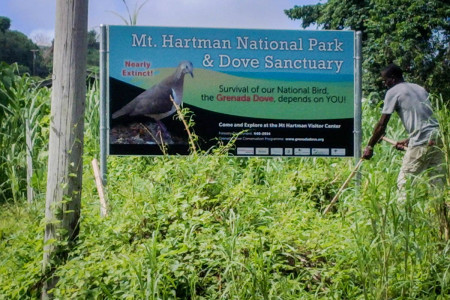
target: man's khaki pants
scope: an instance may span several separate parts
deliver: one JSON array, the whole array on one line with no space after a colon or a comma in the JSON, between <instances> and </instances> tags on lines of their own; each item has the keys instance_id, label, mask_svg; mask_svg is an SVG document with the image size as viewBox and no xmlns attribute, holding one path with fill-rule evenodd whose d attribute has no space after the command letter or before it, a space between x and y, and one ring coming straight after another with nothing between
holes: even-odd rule
<instances>
[{"instance_id":1,"label":"man's khaki pants","mask_svg":"<svg viewBox=\"0 0 450 300\"><path fill-rule=\"evenodd\" d=\"M439 220L439 227L441 235L442 235L446 241L450 239L450 220L448 214L448 209L445 197L447 188L445 174L446 174L444 153L436 146L425 145L423 146L409 147L405 154L400 172L398 176L397 183L399 191L398 201L400 206L404 205L407 200L407 192L405 188L408 179L411 180L411 187L413 187L419 182L414 182L415 179L420 177L418 175L422 173L426 173L428 178L432 195L435 197L436 201L433 206L435 207Z\"/></svg>"},{"instance_id":2,"label":"man's khaki pants","mask_svg":"<svg viewBox=\"0 0 450 300\"><path fill-rule=\"evenodd\" d=\"M397 182L398 189L402 191L409 177L414 177L422 173L427 172L430 179L431 186L436 188L443 189L445 185L445 172L444 165L445 161L443 152L439 148L435 146L424 145L422 146L409 147L406 152L403 161L398 177Z\"/></svg>"}]
</instances>

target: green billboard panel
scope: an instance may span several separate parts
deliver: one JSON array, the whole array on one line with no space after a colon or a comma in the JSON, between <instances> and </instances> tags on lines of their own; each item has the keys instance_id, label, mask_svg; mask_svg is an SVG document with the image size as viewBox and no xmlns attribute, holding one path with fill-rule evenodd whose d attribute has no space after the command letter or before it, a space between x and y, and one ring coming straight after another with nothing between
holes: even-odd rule
<instances>
[{"instance_id":1,"label":"green billboard panel","mask_svg":"<svg viewBox=\"0 0 450 300\"><path fill-rule=\"evenodd\" d=\"M198 144L204 149L208 149L219 142L226 143L233 140L234 144L230 151L235 155L288 156L354 156L354 131L355 33L351 31L259 30L245 29L191 28L160 27L108 26L109 129L109 154L132 154L155 155L164 153L175 154L189 154L188 136L184 125L178 118L171 98L182 107L188 109L193 122L192 130L199 137Z\"/></svg>"}]
</instances>

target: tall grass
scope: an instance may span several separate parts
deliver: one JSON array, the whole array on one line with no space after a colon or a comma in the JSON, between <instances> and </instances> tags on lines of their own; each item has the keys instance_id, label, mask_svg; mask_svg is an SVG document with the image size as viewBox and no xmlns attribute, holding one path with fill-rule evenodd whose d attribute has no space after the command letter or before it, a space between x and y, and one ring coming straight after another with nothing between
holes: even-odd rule
<instances>
[{"instance_id":1,"label":"tall grass","mask_svg":"<svg viewBox=\"0 0 450 300\"><path fill-rule=\"evenodd\" d=\"M99 97L99 84L98 80L93 82L88 84L88 87L86 95L85 110L85 116L84 149L84 156L91 160L93 156L94 157L98 156L100 152L100 146L99 142L100 132L100 121L99 106L100 102Z\"/></svg>"},{"instance_id":2,"label":"tall grass","mask_svg":"<svg viewBox=\"0 0 450 300\"><path fill-rule=\"evenodd\" d=\"M11 78L8 82L0 80L0 94L4 100L0 103L0 125L2 129L0 133L0 203L11 201L17 203L28 197L26 193L27 184L31 186L38 198L42 199L45 190L46 182L47 150L49 133L51 89L40 86L40 82L26 74L21 76L17 75L17 68L13 65L9 67L1 66L9 69ZM88 88L85 115L85 147L86 157L95 157L99 152L99 145L98 141L99 135L99 95L98 82L94 82ZM32 167L31 177L27 179L27 167ZM32 161L26 160L28 154Z\"/></svg>"},{"instance_id":3,"label":"tall grass","mask_svg":"<svg viewBox=\"0 0 450 300\"><path fill-rule=\"evenodd\" d=\"M450 240L450 168L450 114L449 101L445 101L441 94L440 97L433 97L432 101L436 110L436 117L440 126L440 134L441 144L445 162L443 168L446 177L444 180L443 191L438 191L437 194L435 206L440 219L440 223L441 231L447 240Z\"/></svg>"},{"instance_id":4,"label":"tall grass","mask_svg":"<svg viewBox=\"0 0 450 300\"><path fill-rule=\"evenodd\" d=\"M120 18L124 23L125 24L131 26L136 26L137 24L137 20L140 12L143 7L148 1L148 0L143 1L143 3L139 4L136 1L133 11L131 12L127 2L126 0L122 0L126 8L127 12L127 16L125 17L113 11L110 11L114 14Z\"/></svg>"},{"instance_id":5,"label":"tall grass","mask_svg":"<svg viewBox=\"0 0 450 300\"><path fill-rule=\"evenodd\" d=\"M90 161L98 152L98 87L94 84L87 93L82 221L79 240L66 263L55 270L60 280L52 294L59 299L344 299L445 299L450 292L450 243L441 239L435 209L430 200L433 196L424 178L408 189L409 198L402 206L397 202L396 179L403 154L386 144L378 145L373 159L363 163L360 191L356 193L352 185L342 195L336 206L337 211L324 217L321 213L352 169L354 160L325 158L241 158L224 156L223 148L212 149L207 155L144 157L109 157L108 194L111 211L108 217L101 218ZM36 299L43 279L40 273L42 246L44 200L38 197L34 206L25 206L25 171L1 158L2 202L0 211L0 299ZM10 157L24 163L25 149L24 116L35 116L31 126L37 125L33 141L34 173L42 172L42 177L37 176L37 193L43 194L45 171L48 113L48 104L49 90L33 89L29 78L16 78L18 87L8 91L10 104L2 106L6 116L2 118L1 157ZM379 115L379 107L364 106L364 135L368 137ZM393 115L387 135L398 140L405 135L399 119ZM438 107L441 125L449 124L448 111Z\"/></svg>"},{"instance_id":6,"label":"tall grass","mask_svg":"<svg viewBox=\"0 0 450 300\"><path fill-rule=\"evenodd\" d=\"M25 198L27 185L31 185L38 193L42 191L43 186L42 182L45 181L46 151L48 129L50 94L50 89L39 87L39 83L26 75L22 76L13 75L14 80L11 85L7 87L4 82L0 81L0 93L6 101L0 105L1 114L0 121L0 126L2 129L0 132L0 203L11 200L17 202ZM27 154L31 159L28 163L28 167L33 168L31 171L32 176L27 180L26 171L27 173ZM9 68L13 69L16 67L12 66Z\"/></svg>"},{"instance_id":7,"label":"tall grass","mask_svg":"<svg viewBox=\"0 0 450 300\"><path fill-rule=\"evenodd\" d=\"M442 95L438 96L433 96L432 101L433 105L436 110L436 117L439 123L442 142L442 150L444 154L446 165L446 175L447 185L450 186L450 101L444 99Z\"/></svg>"},{"instance_id":8,"label":"tall grass","mask_svg":"<svg viewBox=\"0 0 450 300\"><path fill-rule=\"evenodd\" d=\"M363 278L365 299L391 299L395 298L408 299L414 298L427 299L444 299L450 291L450 279L449 272L450 258L441 256L449 252L449 241L445 239L439 229L442 215L436 207L441 207L443 201L442 194L430 187L426 176L418 176L406 189L407 193L406 202L399 202L396 183L397 176L400 164L401 155L387 145L380 145L377 150L383 154L377 156L366 165L363 175L363 182L364 190L358 207L362 214L358 215L354 232L357 252L359 272ZM435 104L436 115L439 120L443 141L447 140L447 146L444 146L448 166L448 125L450 121L450 115L441 97ZM395 118L388 135L398 138L405 135L397 117ZM447 266L442 269L428 267L438 265L443 262ZM446 211L446 218L450 217ZM371 136L369 131L366 136Z\"/></svg>"}]
</instances>

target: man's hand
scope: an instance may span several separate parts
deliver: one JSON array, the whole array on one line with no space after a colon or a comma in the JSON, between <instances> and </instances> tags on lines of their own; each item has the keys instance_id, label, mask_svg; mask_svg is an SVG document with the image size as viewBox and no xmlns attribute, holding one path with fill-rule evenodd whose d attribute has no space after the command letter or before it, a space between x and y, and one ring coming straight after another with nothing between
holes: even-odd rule
<instances>
[{"instance_id":1,"label":"man's hand","mask_svg":"<svg viewBox=\"0 0 450 300\"><path fill-rule=\"evenodd\" d=\"M409 143L409 139L405 139L405 140L398 141L395 145L394 147L398 150L403 151L405 151L407 148Z\"/></svg>"},{"instance_id":2,"label":"man's hand","mask_svg":"<svg viewBox=\"0 0 450 300\"><path fill-rule=\"evenodd\" d=\"M373 131L373 133L367 144L367 146L364 151L362 158L367 160L371 158L373 155L373 148L376 143L380 140L385 133L387 125L391 116L391 114L382 114Z\"/></svg>"},{"instance_id":3,"label":"man's hand","mask_svg":"<svg viewBox=\"0 0 450 300\"><path fill-rule=\"evenodd\" d=\"M372 158L373 154L373 147L369 146L367 146L364 151L362 158L368 160Z\"/></svg>"}]
</instances>

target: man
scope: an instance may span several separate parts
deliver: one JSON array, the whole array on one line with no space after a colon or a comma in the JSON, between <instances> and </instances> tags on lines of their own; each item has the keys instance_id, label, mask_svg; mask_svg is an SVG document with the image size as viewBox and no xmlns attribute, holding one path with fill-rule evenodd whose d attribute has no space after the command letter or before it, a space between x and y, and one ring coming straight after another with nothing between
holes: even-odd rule
<instances>
[{"instance_id":1,"label":"man","mask_svg":"<svg viewBox=\"0 0 450 300\"><path fill-rule=\"evenodd\" d=\"M404 82L402 70L396 64L391 64L380 73L388 90L385 97L381 118L375 126L373 133L363 154L363 159L370 159L373 155L373 149L375 145L382 137L385 133L391 114L396 111L409 135L408 139L396 142L395 148L399 150L406 150L397 180L397 185L400 192L400 200L406 200L404 187L408 178L413 178L426 170L430 172L431 184L435 187L437 192L442 192L444 185L444 153L437 147L440 143L439 134L439 125L433 114L427 91L422 87L416 84ZM448 220L445 203L445 201L440 208L440 212L441 222L444 221L445 234L448 239Z\"/></svg>"},{"instance_id":2,"label":"man","mask_svg":"<svg viewBox=\"0 0 450 300\"><path fill-rule=\"evenodd\" d=\"M444 161L443 153L435 146L438 142L438 134L439 126L437 120L432 116L433 114L427 91L422 87L413 83L408 83L404 81L402 71L396 64L390 64L387 68L382 71L381 75L388 89L385 98L381 117L374 129L373 133L363 154L363 159L370 159L373 155L373 149L376 143L381 139L385 132L392 113L396 111L409 135L408 139L397 142L395 147L400 150L407 149L397 182L399 189L403 187L406 182L407 175L417 175L422 172L431 168L437 169L441 169Z\"/></svg>"}]
</instances>

